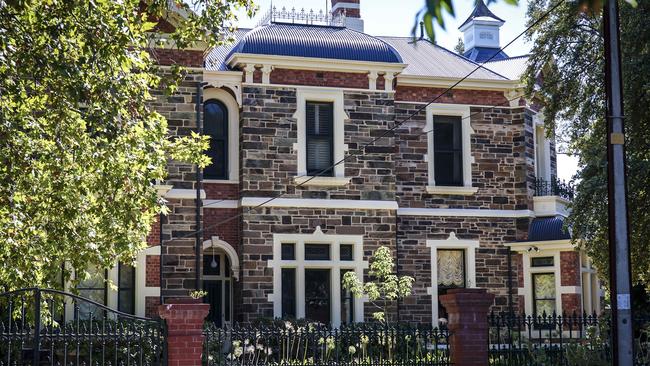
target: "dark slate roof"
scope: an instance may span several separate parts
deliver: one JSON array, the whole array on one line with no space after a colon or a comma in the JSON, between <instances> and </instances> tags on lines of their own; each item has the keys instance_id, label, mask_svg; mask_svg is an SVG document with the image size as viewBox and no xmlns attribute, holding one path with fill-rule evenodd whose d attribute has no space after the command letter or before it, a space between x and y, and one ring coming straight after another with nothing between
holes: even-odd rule
<instances>
[{"instance_id":1,"label":"dark slate roof","mask_svg":"<svg viewBox=\"0 0 650 366\"><path fill-rule=\"evenodd\" d=\"M457 78L461 78L475 70L478 64L440 46L434 44L424 39L415 40L411 37L393 37L381 36L379 38L390 44L398 51L407 67L403 70L402 75L411 75L440 77ZM499 80L506 80L508 79L486 67L476 70L468 79Z\"/></svg>"},{"instance_id":2,"label":"dark slate roof","mask_svg":"<svg viewBox=\"0 0 650 366\"><path fill-rule=\"evenodd\" d=\"M208 54L205 59L205 66L207 70L218 71L228 71L229 68L225 61L232 50L237 44L251 29L241 28L236 30L230 35L234 40L233 42L217 47L213 48Z\"/></svg>"},{"instance_id":3,"label":"dark slate roof","mask_svg":"<svg viewBox=\"0 0 650 366\"><path fill-rule=\"evenodd\" d=\"M402 59L396 50L387 43L378 38L343 27L322 26L298 24L271 23L254 29L243 36L230 53L259 54L268 55L305 57L346 60L374 62L402 63Z\"/></svg>"},{"instance_id":4,"label":"dark slate roof","mask_svg":"<svg viewBox=\"0 0 650 366\"><path fill-rule=\"evenodd\" d=\"M461 28L474 19L480 17L488 17L502 22L506 22L504 20L498 17L493 13L491 12L483 1L484 0L477 0L476 6L473 11L467 19L463 22L459 28Z\"/></svg>"},{"instance_id":5,"label":"dark slate roof","mask_svg":"<svg viewBox=\"0 0 650 366\"><path fill-rule=\"evenodd\" d=\"M466 51L463 56L469 59L478 63L481 63L487 60L494 61L502 60L508 58L508 55L499 49L495 48L479 47L475 47ZM491 57L496 54L497 56Z\"/></svg>"},{"instance_id":6,"label":"dark slate roof","mask_svg":"<svg viewBox=\"0 0 650 366\"><path fill-rule=\"evenodd\" d=\"M528 233L528 241L545 241L556 240L571 239L570 232L564 228L564 219L561 217L544 217L542 218L535 218L531 223Z\"/></svg>"}]
</instances>

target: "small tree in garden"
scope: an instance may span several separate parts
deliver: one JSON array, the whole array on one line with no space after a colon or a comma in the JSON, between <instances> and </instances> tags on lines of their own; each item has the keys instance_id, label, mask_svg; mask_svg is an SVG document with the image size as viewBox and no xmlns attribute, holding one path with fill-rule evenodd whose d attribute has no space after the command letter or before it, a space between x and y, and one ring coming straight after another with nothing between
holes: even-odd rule
<instances>
[{"instance_id":1,"label":"small tree in garden","mask_svg":"<svg viewBox=\"0 0 650 366\"><path fill-rule=\"evenodd\" d=\"M388 322L387 306L393 301L401 299L411 294L414 278L409 276L399 276L394 272L395 264L390 250L386 246L381 246L373 254L370 260L370 269L369 274L370 280L364 284L356 275L354 272L346 272L343 278L343 287L351 292L355 297L359 298L363 296L367 296L371 304L379 310L373 313L373 318L381 322Z\"/></svg>"}]
</instances>

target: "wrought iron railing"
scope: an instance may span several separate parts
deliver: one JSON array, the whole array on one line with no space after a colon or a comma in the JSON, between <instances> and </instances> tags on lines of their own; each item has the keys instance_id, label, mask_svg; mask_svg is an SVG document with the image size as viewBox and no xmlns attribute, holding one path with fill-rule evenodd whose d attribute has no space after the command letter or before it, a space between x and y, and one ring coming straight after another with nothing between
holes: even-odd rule
<instances>
[{"instance_id":1,"label":"wrought iron railing","mask_svg":"<svg viewBox=\"0 0 650 366\"><path fill-rule=\"evenodd\" d=\"M591 315L542 315L538 316L516 315L505 313L493 313L488 317L489 331L489 357L490 365L574 365L578 364L591 365L609 364L611 360L610 321L609 317L600 317L595 314ZM635 366L650 366L650 318L636 317L634 322L635 334Z\"/></svg>"},{"instance_id":2,"label":"wrought iron railing","mask_svg":"<svg viewBox=\"0 0 650 366\"><path fill-rule=\"evenodd\" d=\"M312 9L306 11L304 8L297 10L295 7L290 9L283 7L279 9L274 6L269 9L269 10L260 20L257 25L258 26L264 25L275 22L279 22L297 24L334 26L341 27L345 27L346 23L346 17L345 12L339 15L333 15L328 12L323 12L323 10L315 11Z\"/></svg>"},{"instance_id":3,"label":"wrought iron railing","mask_svg":"<svg viewBox=\"0 0 650 366\"><path fill-rule=\"evenodd\" d=\"M536 179L535 184L535 196L559 196L567 200L573 200L574 196L574 189L572 185L564 181L560 180L555 177L551 177L551 180L549 181L539 178Z\"/></svg>"},{"instance_id":4,"label":"wrought iron railing","mask_svg":"<svg viewBox=\"0 0 650 366\"><path fill-rule=\"evenodd\" d=\"M55 290L33 288L29 288L0 294L0 365L126 365L164 365L164 325L162 321L134 316L117 311L95 302L75 295Z\"/></svg>"},{"instance_id":5,"label":"wrought iron railing","mask_svg":"<svg viewBox=\"0 0 650 366\"><path fill-rule=\"evenodd\" d=\"M204 365L237 365L241 366L264 365L292 365L296 366L329 365L388 366L397 365L417 365L424 366L449 365L448 331L430 327L414 327L402 324L388 325L366 323L350 325L334 328L308 323L300 324L288 323L257 326L234 327L230 329L218 329L210 325L205 328Z\"/></svg>"}]
</instances>

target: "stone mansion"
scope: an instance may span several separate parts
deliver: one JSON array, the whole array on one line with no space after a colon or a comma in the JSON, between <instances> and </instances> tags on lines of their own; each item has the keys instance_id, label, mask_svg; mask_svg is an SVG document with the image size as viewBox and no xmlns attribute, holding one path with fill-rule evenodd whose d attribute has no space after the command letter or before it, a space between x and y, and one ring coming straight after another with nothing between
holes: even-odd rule
<instances>
[{"instance_id":1,"label":"stone mansion","mask_svg":"<svg viewBox=\"0 0 650 366\"><path fill-rule=\"evenodd\" d=\"M533 313L600 311L600 285L588 257L574 246L564 222L571 193L557 183L555 142L545 129L539 105L522 97L522 78L528 56L510 56L499 47L516 35L499 34L503 21L480 0L463 25L465 51L462 56L422 38L375 36L364 33L361 0L332 0L328 14L272 9L256 28L236 30L234 43L214 49L156 49L160 65L183 64L188 72L176 95L157 94L152 106L167 118L171 134L182 135L197 131L210 136L211 165L199 171L196 166L170 162L168 179L158 185L159 192L168 202L170 213L161 217L147 239L150 246L139 255L136 268L120 264L106 273L119 287L106 290L96 283L80 284L81 294L135 315L155 315L158 303L172 297L185 297L198 288L208 292L203 301L210 303L210 319L220 326L266 318L303 318L336 325L366 320L371 313L363 299L355 298L340 285L345 271L366 275L371 254L380 246L388 246L394 255L397 273L415 277L413 293L394 307L395 320L435 324L446 314L437 297L451 287L485 288L496 295L493 310ZM159 32L174 26L172 17L159 23ZM468 78L448 92L443 91L470 73Z\"/></svg>"}]
</instances>

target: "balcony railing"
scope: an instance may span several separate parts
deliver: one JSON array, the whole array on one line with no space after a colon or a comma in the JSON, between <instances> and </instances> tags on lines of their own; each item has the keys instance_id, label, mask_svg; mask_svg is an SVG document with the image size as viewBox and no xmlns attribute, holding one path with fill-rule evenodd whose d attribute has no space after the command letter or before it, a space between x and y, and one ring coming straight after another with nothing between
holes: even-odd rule
<instances>
[{"instance_id":1,"label":"balcony railing","mask_svg":"<svg viewBox=\"0 0 650 366\"><path fill-rule=\"evenodd\" d=\"M539 178L536 179L535 188L535 196L559 196L562 198L570 201L573 200L574 194L574 189L572 185L564 181L559 180L555 177L551 177L551 180L549 181Z\"/></svg>"}]
</instances>

